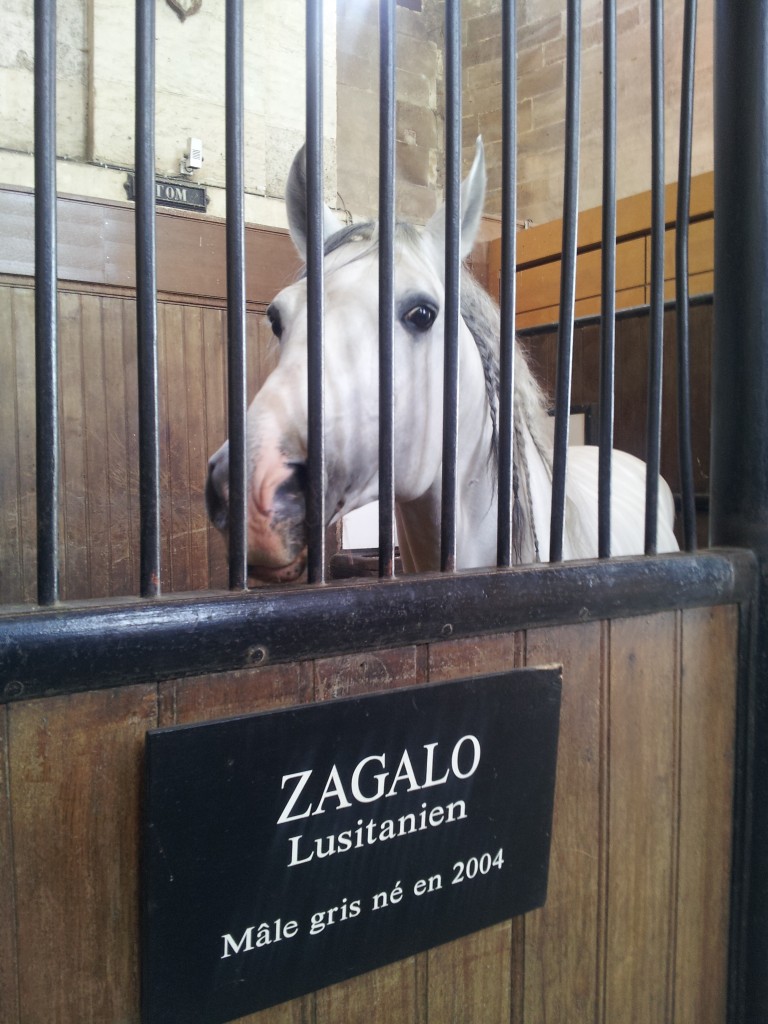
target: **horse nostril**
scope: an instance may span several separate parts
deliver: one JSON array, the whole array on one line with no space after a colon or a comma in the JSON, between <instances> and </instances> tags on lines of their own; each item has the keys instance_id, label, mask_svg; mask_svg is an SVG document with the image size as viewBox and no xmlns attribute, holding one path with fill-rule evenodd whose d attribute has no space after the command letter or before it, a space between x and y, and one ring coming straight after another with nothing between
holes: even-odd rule
<instances>
[{"instance_id":1,"label":"horse nostril","mask_svg":"<svg viewBox=\"0 0 768 1024\"><path fill-rule=\"evenodd\" d=\"M209 518L215 527L221 531L225 531L228 526L228 503L214 481L214 473L211 468L206 481L205 492L205 499L207 511Z\"/></svg>"}]
</instances>

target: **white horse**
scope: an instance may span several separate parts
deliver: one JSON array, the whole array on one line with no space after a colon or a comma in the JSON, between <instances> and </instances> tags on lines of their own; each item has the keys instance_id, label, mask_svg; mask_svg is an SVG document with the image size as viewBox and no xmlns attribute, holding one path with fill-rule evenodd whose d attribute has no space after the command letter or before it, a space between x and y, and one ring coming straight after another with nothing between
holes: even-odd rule
<instances>
[{"instance_id":1,"label":"white horse","mask_svg":"<svg viewBox=\"0 0 768 1024\"><path fill-rule=\"evenodd\" d=\"M394 421L396 519L402 560L408 572L439 568L442 461L444 258L445 211L443 207L420 232L407 225L397 225L395 264ZM324 230L326 508L331 522L378 497L378 243L375 223L345 226L326 208ZM307 286L303 278L280 292L266 312L280 346L279 362L254 399L247 413L248 571L264 581L289 581L302 577L306 559L304 480L307 455ZM459 333L459 433L457 483L457 568L495 565L497 536L497 424L499 311L468 273L463 273ZM515 372L514 462L516 490L513 518L515 562L531 562L548 559L552 469L551 440L545 401L518 345ZM597 556L598 449L574 445L568 452L563 557L569 559ZM644 545L645 463L625 453L614 450L611 549L615 556L642 553ZM479 139L473 166L461 189L461 257L470 253L479 227L485 192L483 145ZM298 152L288 180L287 207L291 236L302 258L306 256L306 195L304 153ZM225 533L228 525L228 442L210 458L206 495L210 519ZM674 508L671 492L662 479L659 490L658 551L678 548L672 531Z\"/></svg>"}]
</instances>

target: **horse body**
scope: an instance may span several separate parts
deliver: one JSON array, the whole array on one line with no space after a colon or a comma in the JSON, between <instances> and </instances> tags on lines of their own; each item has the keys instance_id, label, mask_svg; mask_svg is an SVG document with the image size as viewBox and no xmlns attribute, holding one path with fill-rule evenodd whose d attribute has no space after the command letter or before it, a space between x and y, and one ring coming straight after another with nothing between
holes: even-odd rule
<instances>
[{"instance_id":1,"label":"horse body","mask_svg":"<svg viewBox=\"0 0 768 1024\"><path fill-rule=\"evenodd\" d=\"M407 571L438 569L441 515L444 292L442 275L444 211L440 209L421 233L403 224L397 228L395 270L395 496L400 550ZM378 250L375 224L341 226L327 210L324 276L326 507L330 522L378 497ZM301 578L306 557L304 484L307 453L307 360L306 281L302 279L280 292L267 312L280 345L280 361L253 401L247 415L248 561L254 576L271 582ZM457 474L457 568L489 566L496 561L497 475L498 309L466 272L462 279L462 315L459 326L459 386ZM515 369L514 493L513 536L518 563L548 559L551 491L551 458L545 401L518 346ZM568 456L564 558L594 557L597 553L597 448L572 447ZM625 453L613 452L612 552L617 555L643 552L645 465ZM486 187L481 145L462 191L462 258L472 249ZM225 532L227 525L228 448L226 442L210 460L206 496L211 519ZM292 166L287 199L292 238L303 256L306 248L303 157L300 152ZM660 481L658 550L674 550L672 497L664 481Z\"/></svg>"}]
</instances>

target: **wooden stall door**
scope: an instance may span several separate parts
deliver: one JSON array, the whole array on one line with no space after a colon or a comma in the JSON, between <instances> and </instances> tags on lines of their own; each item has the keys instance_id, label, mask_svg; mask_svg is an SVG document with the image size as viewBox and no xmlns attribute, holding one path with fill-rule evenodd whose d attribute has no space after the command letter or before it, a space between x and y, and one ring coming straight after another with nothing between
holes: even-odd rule
<instances>
[{"instance_id":1,"label":"wooden stall door","mask_svg":"<svg viewBox=\"0 0 768 1024\"><path fill-rule=\"evenodd\" d=\"M529 665L563 663L563 699L548 900L543 909L247 1018L249 1024L616 1024L722 1024L725 1011L738 612L725 605L624 620L586 623L335 658L7 705L0 714L0 1015L1 1024L125 1024L139 1021L138 840L144 735L149 727L204 720Z\"/></svg>"}]
</instances>

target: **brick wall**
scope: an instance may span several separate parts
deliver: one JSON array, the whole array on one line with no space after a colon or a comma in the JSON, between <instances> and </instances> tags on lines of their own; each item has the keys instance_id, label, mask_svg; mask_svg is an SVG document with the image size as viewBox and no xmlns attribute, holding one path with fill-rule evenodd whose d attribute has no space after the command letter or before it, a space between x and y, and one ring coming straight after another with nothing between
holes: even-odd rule
<instances>
[{"instance_id":1,"label":"brick wall","mask_svg":"<svg viewBox=\"0 0 768 1024\"><path fill-rule=\"evenodd\" d=\"M565 57L565 0L518 0L518 130L519 134L518 219L544 223L562 215ZM618 0L618 196L623 197L646 191L650 182L650 5L633 0ZM489 166L489 213L499 215L501 208L500 151L501 103L501 0L464 0L464 147L467 161L477 133L484 135ZM584 0L582 16L582 99L580 209L588 209L601 203L602 75L602 0ZM693 174L712 170L712 0L700 0L697 40L697 65L693 160ZM683 0L668 0L666 7L666 182L677 179L677 143L683 15Z\"/></svg>"}]
</instances>

